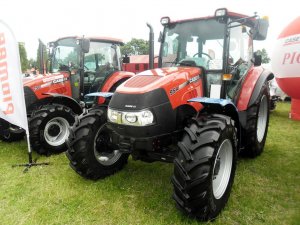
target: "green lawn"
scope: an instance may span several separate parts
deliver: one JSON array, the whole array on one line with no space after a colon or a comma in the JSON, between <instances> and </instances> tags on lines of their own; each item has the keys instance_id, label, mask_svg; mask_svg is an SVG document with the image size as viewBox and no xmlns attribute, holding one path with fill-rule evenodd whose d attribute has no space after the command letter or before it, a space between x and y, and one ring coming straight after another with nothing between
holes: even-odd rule
<instances>
[{"instance_id":1,"label":"green lawn","mask_svg":"<svg viewBox=\"0 0 300 225\"><path fill-rule=\"evenodd\" d=\"M0 224L108 224L151 224L155 225L162 224L200 224L195 221L186 217L175 208L175 204L171 197L172 189L170 179L173 168L172 164L154 163L150 164L130 160L124 170L111 177L95 182L83 179L69 168L67 159L64 154L48 157L39 157L38 162L44 162L49 161L52 165L32 168L25 175L22 168L11 168L13 164L26 162L27 158L26 152L27 148L25 142L14 143L10 144L0 142ZM271 113L271 117L267 141L264 153L256 159L239 159L235 181L229 203L218 219L213 223L208 224L228 225L241 224L294 224L300 224L300 122L288 120L289 103L280 103L275 111Z\"/></svg>"}]
</instances>

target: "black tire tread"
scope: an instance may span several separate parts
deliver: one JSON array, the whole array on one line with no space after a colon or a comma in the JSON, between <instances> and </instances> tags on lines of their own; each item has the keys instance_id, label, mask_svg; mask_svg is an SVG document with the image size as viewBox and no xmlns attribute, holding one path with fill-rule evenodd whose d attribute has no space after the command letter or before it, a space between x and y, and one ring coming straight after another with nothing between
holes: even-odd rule
<instances>
[{"instance_id":1,"label":"black tire tread","mask_svg":"<svg viewBox=\"0 0 300 225\"><path fill-rule=\"evenodd\" d=\"M196 217L198 220L205 221L213 219L215 216L209 207L208 187L210 183L213 157L215 145L220 135L220 131L224 130L229 125L231 130L232 128L236 135L236 130L233 120L226 116L218 114L214 114L198 119L194 119L191 125L185 131L184 139L178 144L179 148L179 152L178 156L174 161L174 174L171 179L174 189L173 197L178 208L183 212L192 217ZM203 140L203 135L205 136L207 140ZM235 143L235 148L237 148L237 143ZM216 137L215 133L219 134Z\"/></svg>"},{"instance_id":2,"label":"black tire tread","mask_svg":"<svg viewBox=\"0 0 300 225\"><path fill-rule=\"evenodd\" d=\"M257 138L257 124L259 107L262 96L265 95L269 100L269 93L268 86L266 83L262 88L260 93L257 99L254 104L247 109L247 122L246 127L244 130L245 147L242 149L241 154L242 155L247 157L254 158L260 155L263 151L265 143L268 130L269 118L270 108L270 104L268 100L268 115L266 128L265 135L261 143L258 143Z\"/></svg>"},{"instance_id":3,"label":"black tire tread","mask_svg":"<svg viewBox=\"0 0 300 225\"><path fill-rule=\"evenodd\" d=\"M70 115L75 119L75 115L73 111L68 107L63 105L57 104L48 104L50 105L45 105L41 106L38 110L32 112L29 122L30 143L33 150L42 155L49 155L53 153L59 153L66 150L66 146L62 146L62 147L55 149L57 148L50 149L46 147L45 147L43 139L41 136L40 126L43 122L44 119L48 117L51 113L55 112L59 112L66 113Z\"/></svg>"},{"instance_id":4,"label":"black tire tread","mask_svg":"<svg viewBox=\"0 0 300 225\"><path fill-rule=\"evenodd\" d=\"M127 163L128 158L128 154L123 154L116 164L111 167L107 168L103 168L99 169L99 165L96 161L89 158L88 147L92 141L97 130L101 126L106 123L106 115L105 111L97 109L93 109L85 112L78 117L73 126L70 130L70 134L69 138L67 142L68 147L68 151L66 153L67 157L70 161L70 165L73 170L81 176L91 180L95 180L107 177L122 169Z\"/></svg>"}]
</instances>

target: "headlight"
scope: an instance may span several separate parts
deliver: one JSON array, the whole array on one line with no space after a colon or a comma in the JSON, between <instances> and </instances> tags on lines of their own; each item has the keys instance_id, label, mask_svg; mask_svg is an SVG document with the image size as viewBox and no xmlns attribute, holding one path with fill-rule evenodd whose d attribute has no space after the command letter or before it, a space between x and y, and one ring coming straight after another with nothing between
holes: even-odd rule
<instances>
[{"instance_id":1,"label":"headlight","mask_svg":"<svg viewBox=\"0 0 300 225\"><path fill-rule=\"evenodd\" d=\"M154 117L151 111L149 110L145 110L133 112L129 112L119 111L108 108L108 119L110 122L119 124L135 126L144 126L152 124L154 121Z\"/></svg>"}]
</instances>

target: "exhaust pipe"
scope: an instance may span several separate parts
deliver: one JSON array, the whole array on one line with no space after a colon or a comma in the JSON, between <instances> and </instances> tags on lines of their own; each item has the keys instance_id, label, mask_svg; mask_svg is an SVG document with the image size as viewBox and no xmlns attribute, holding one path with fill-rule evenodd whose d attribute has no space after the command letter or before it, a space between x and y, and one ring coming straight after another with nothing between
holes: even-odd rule
<instances>
[{"instance_id":1,"label":"exhaust pipe","mask_svg":"<svg viewBox=\"0 0 300 225\"><path fill-rule=\"evenodd\" d=\"M43 75L46 73L45 68L46 70L45 66L44 53L44 48L45 46L43 42L39 39L38 38L39 44L39 50L40 50L39 54L40 60L39 70L40 74L44 74Z\"/></svg>"},{"instance_id":2,"label":"exhaust pipe","mask_svg":"<svg viewBox=\"0 0 300 225\"><path fill-rule=\"evenodd\" d=\"M147 25L148 26L150 30L149 35L149 69L153 69L154 67L154 35L153 28L148 22Z\"/></svg>"}]
</instances>

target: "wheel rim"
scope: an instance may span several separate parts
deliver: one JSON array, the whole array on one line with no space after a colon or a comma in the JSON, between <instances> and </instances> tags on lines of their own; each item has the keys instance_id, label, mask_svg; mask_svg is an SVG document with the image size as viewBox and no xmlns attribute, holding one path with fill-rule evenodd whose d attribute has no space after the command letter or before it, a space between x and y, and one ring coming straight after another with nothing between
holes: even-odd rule
<instances>
[{"instance_id":1,"label":"wheel rim","mask_svg":"<svg viewBox=\"0 0 300 225\"><path fill-rule=\"evenodd\" d=\"M259 108L257 124L257 138L260 143L263 140L265 133L267 123L268 111L268 100L266 96L264 95L261 100Z\"/></svg>"},{"instance_id":2,"label":"wheel rim","mask_svg":"<svg viewBox=\"0 0 300 225\"><path fill-rule=\"evenodd\" d=\"M233 148L230 140L226 139L222 143L218 150L218 152L214 163L213 176L212 187L213 185L213 192L214 196L216 199L220 199L223 195L225 192L228 185L230 179L232 166L233 156Z\"/></svg>"},{"instance_id":3,"label":"wheel rim","mask_svg":"<svg viewBox=\"0 0 300 225\"><path fill-rule=\"evenodd\" d=\"M65 142L69 135L69 122L65 119L61 117L57 117L52 119L46 124L44 132L44 136L47 143L52 146L59 146L65 143Z\"/></svg>"},{"instance_id":4,"label":"wheel rim","mask_svg":"<svg viewBox=\"0 0 300 225\"><path fill-rule=\"evenodd\" d=\"M119 150L116 149L112 146L110 138L105 125L103 125L97 132L94 143L94 153L96 158L99 163L105 166L110 166L114 164L119 160L122 155Z\"/></svg>"}]
</instances>

